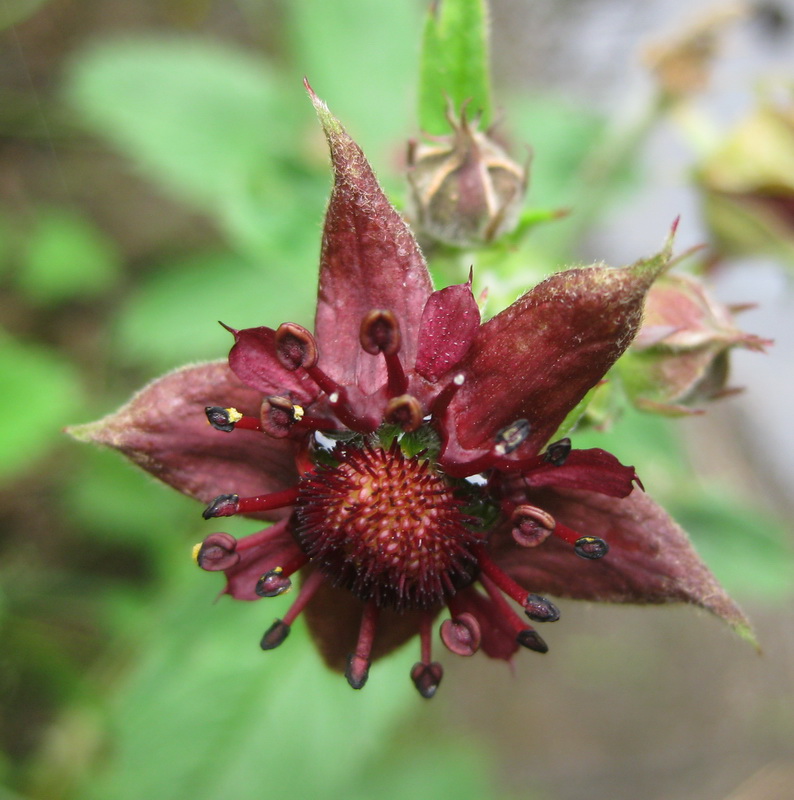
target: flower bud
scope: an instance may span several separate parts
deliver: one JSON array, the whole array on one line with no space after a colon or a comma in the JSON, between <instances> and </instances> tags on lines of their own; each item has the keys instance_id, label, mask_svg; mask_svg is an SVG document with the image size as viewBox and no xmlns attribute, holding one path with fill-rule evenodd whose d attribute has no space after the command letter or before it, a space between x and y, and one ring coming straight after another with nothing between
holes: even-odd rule
<instances>
[{"instance_id":1,"label":"flower bud","mask_svg":"<svg viewBox=\"0 0 794 800\"><path fill-rule=\"evenodd\" d=\"M738 124L719 147L701 164L696 173L696 180L702 193L704 215L718 252L723 255L768 254L794 264L794 92L786 103L776 106L770 103L763 105Z\"/></svg>"},{"instance_id":2,"label":"flower bud","mask_svg":"<svg viewBox=\"0 0 794 800\"><path fill-rule=\"evenodd\" d=\"M434 241L458 247L470 247L486 244L516 229L528 178L528 169L511 160L505 151L489 134L478 131L476 121L469 122L464 109L458 122L448 111L448 118L453 130L451 136L435 137L432 144L411 142L408 155L408 179L410 186L408 216L419 235Z\"/></svg>"},{"instance_id":3,"label":"flower bud","mask_svg":"<svg viewBox=\"0 0 794 800\"><path fill-rule=\"evenodd\" d=\"M644 322L621 366L626 387L635 405L641 409L663 413L692 413L688 405L714 399L737 391L726 387L729 370L729 353L734 346L761 351L770 341L741 331L735 326L730 309L711 298L702 284L691 276L669 274L659 279L648 293Z\"/></svg>"}]
</instances>

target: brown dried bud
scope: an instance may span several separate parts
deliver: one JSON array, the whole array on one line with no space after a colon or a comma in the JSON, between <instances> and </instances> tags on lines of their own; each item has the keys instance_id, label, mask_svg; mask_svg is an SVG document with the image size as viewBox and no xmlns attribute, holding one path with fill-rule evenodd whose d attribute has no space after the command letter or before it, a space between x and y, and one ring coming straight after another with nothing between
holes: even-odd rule
<instances>
[{"instance_id":1,"label":"brown dried bud","mask_svg":"<svg viewBox=\"0 0 794 800\"><path fill-rule=\"evenodd\" d=\"M419 235L441 243L459 247L469 247L487 244L516 228L528 179L528 169L511 160L505 151L491 136L476 129L476 121L469 123L464 109L458 122L449 108L447 116L453 130L452 136L436 138L433 144L410 143L408 157L408 179L410 186L408 215Z\"/></svg>"}]
</instances>

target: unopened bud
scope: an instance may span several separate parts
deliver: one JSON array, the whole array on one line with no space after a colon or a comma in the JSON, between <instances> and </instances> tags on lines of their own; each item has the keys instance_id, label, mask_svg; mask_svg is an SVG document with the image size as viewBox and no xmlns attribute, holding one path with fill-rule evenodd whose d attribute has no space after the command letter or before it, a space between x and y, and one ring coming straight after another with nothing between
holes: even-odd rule
<instances>
[{"instance_id":1,"label":"unopened bud","mask_svg":"<svg viewBox=\"0 0 794 800\"><path fill-rule=\"evenodd\" d=\"M476 121L470 123L464 110L458 121L449 111L448 118L453 130L452 136L437 138L433 144L412 144L409 148L409 217L419 233L434 241L458 247L470 247L486 244L514 230L517 225L528 178L527 169L510 159L506 152L489 134L477 130Z\"/></svg>"},{"instance_id":2,"label":"unopened bud","mask_svg":"<svg viewBox=\"0 0 794 800\"><path fill-rule=\"evenodd\" d=\"M729 309L710 297L703 284L693 277L676 274L668 274L659 279L648 293L643 325L631 348L619 365L626 390L636 406L644 410L670 414L692 413L690 406L734 392L728 386L730 350L736 347L762 351L769 341L742 331L736 327Z\"/></svg>"}]
</instances>

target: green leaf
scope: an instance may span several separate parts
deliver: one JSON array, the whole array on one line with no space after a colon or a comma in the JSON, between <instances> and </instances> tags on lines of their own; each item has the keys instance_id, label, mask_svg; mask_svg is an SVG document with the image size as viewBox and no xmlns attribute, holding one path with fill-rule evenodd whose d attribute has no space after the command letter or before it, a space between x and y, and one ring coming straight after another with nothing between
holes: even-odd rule
<instances>
[{"instance_id":1,"label":"green leaf","mask_svg":"<svg viewBox=\"0 0 794 800\"><path fill-rule=\"evenodd\" d=\"M52 304L72 299L89 298L100 294L113 284L120 271L120 257L113 243L88 220L76 212L60 208L44 208L39 211L38 217L25 242L22 257L22 269L17 278L18 287L32 300L44 304Z\"/></svg>"},{"instance_id":2,"label":"green leaf","mask_svg":"<svg viewBox=\"0 0 794 800\"><path fill-rule=\"evenodd\" d=\"M241 50L197 38L171 38L150 36L103 42L82 52L67 73L66 96L90 128L107 138L137 163L141 170L186 201L214 213L224 222L229 208L245 200L258 204L258 198L273 189L272 182L280 157L293 149L295 121L287 114L290 107L281 102L276 81L266 62Z\"/></svg>"},{"instance_id":3,"label":"green leaf","mask_svg":"<svg viewBox=\"0 0 794 800\"><path fill-rule=\"evenodd\" d=\"M441 135L450 132L446 117L447 97L457 113L467 100L471 113L481 113L481 127L486 128L490 122L491 114L488 31L489 24L486 0L438 0L430 6L424 30L420 66L419 109L420 128L428 134Z\"/></svg>"},{"instance_id":4,"label":"green leaf","mask_svg":"<svg viewBox=\"0 0 794 800\"><path fill-rule=\"evenodd\" d=\"M314 88L344 125L377 168L381 164L387 165L379 176L387 185L393 165L394 148L411 129L412 89L416 72L416 40L421 18L419 4L414 2L363 2L359 0L335 0L331 3L314 0L293 0L283 5L290 29L295 62Z\"/></svg>"},{"instance_id":5,"label":"green leaf","mask_svg":"<svg viewBox=\"0 0 794 800\"><path fill-rule=\"evenodd\" d=\"M58 441L61 428L75 411L80 395L78 378L71 365L46 347L19 342L0 331L0 382L8 404L5 411L0 417L0 477L7 479L16 476L28 467L50 447Z\"/></svg>"},{"instance_id":6,"label":"green leaf","mask_svg":"<svg viewBox=\"0 0 794 800\"><path fill-rule=\"evenodd\" d=\"M329 672L320 662L299 622L288 639L277 651L262 653L256 641L275 616L283 615L290 599L245 603L225 599L212 603L221 577L199 572L186 558L168 595L160 598L145 630L140 631L144 655L123 685L116 688L106 729L112 732L104 765L87 778L77 797L128 800L157 796L158 800L223 800L258 800L272 792L285 797L346 797L366 766L387 744L390 731L408 710L421 703L408 677L413 652L375 664L364 691L353 692L342 675Z\"/></svg>"},{"instance_id":7,"label":"green leaf","mask_svg":"<svg viewBox=\"0 0 794 800\"><path fill-rule=\"evenodd\" d=\"M309 312L315 285L315 264L304 259L303 269L289 260L274 259L266 270L255 269L247 260L229 253L204 253L163 265L147 279L141 282L137 291L120 311L117 330L118 338L117 352L131 362L166 369L188 361L224 357L233 343L230 335L216 323L220 320L236 328L252 327L265 324L275 326L288 319L310 325ZM301 280L301 272L310 272L311 276Z\"/></svg>"}]
</instances>

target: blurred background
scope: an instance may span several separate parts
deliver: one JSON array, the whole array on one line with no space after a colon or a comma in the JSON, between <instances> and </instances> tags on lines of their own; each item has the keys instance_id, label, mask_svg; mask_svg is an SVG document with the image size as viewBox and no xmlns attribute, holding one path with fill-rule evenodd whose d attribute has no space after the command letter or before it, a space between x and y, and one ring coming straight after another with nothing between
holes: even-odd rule
<instances>
[{"instance_id":1,"label":"blurred background","mask_svg":"<svg viewBox=\"0 0 794 800\"><path fill-rule=\"evenodd\" d=\"M282 603L213 602L222 578L197 571L189 548L208 533L195 504L156 484L114 455L69 441L61 429L111 412L146 381L185 362L225 357L230 342L216 319L239 328L290 320L311 326L322 216L331 179L325 145L301 83L304 74L368 154L390 198L405 206L405 142L420 133L416 110L419 53L426 1L375 4L362 0L5 0L0 9L0 379L7 407L0 417L0 798L37 800L258 798L270 793L319 798L457 797L544 800L786 800L794 783L794 661L792 519L794 428L790 421L794 355L791 274L794 257L794 105L788 93L789 135L743 124L794 81L794 2L762 3L734 15L701 0L491 0L494 102L517 160L534 151L527 208L571 210L507 246L462 253L428 249L437 284L460 280L474 263L476 290L488 286L491 314L553 269L579 262L626 264L658 250L674 217L682 214L677 249L710 243L707 277L715 297L728 304L759 304L739 317L742 329L777 341L768 354L734 351L731 384L747 391L708 405L708 413L674 420L628 408L608 431L588 430L575 444L605 447L636 467L645 485L689 529L703 557L753 620L762 655L708 615L685 608L631 608L564 602L562 621L548 632L550 655L520 654L513 666L444 655L445 681L431 704L419 698L408 679L414 648L376 664L362 693L325 671L299 625L282 649L263 654L256 645ZM224 526L236 536L257 528L243 519Z\"/></svg>"}]
</instances>

